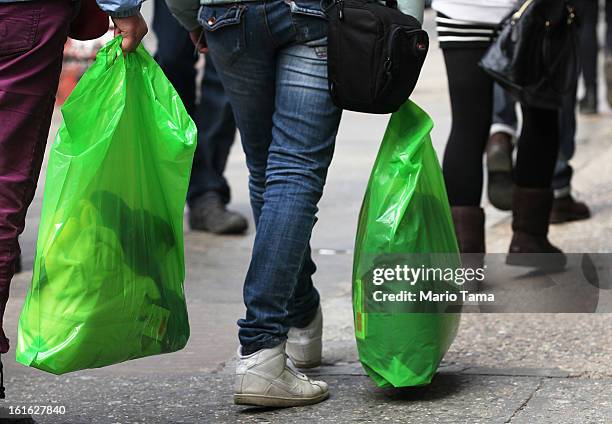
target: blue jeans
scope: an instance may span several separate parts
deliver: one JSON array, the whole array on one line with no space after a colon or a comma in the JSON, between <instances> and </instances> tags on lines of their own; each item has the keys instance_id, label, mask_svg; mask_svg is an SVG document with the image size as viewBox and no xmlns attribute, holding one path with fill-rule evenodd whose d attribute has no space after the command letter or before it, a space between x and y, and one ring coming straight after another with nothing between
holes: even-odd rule
<instances>
[{"instance_id":1,"label":"blue jeans","mask_svg":"<svg viewBox=\"0 0 612 424\"><path fill-rule=\"evenodd\" d=\"M317 208L333 153L341 112L332 102L328 92L327 71L327 24L318 0L297 0L298 4L279 0L200 7L199 20L205 29L207 43L234 111L246 156L249 178L250 199L256 226L256 235L250 264L244 284L245 318L238 321L240 342L245 353L276 346L285 340L290 326L304 327L313 319L319 303L319 296L311 281L315 269L309 245Z\"/></svg>"},{"instance_id":2,"label":"blue jeans","mask_svg":"<svg viewBox=\"0 0 612 424\"><path fill-rule=\"evenodd\" d=\"M206 57L203 80L201 84L200 99L196 103L196 71L194 67L198 59L188 33L172 16L164 0L155 0L153 28L158 40L158 49L155 57L160 66L177 91L198 129L198 142L194 157L193 165L187 200L190 206L200 197L207 192L217 192L227 204L230 199L230 188L223 174L235 136L236 128L232 109L216 70L210 57Z\"/></svg>"}]
</instances>

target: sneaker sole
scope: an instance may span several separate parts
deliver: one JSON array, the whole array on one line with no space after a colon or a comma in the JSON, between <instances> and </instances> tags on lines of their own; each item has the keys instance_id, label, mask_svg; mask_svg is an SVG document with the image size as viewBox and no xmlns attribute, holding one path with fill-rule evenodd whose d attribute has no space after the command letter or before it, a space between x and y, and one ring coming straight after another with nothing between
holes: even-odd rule
<instances>
[{"instance_id":1,"label":"sneaker sole","mask_svg":"<svg viewBox=\"0 0 612 424\"><path fill-rule=\"evenodd\" d=\"M322 393L324 394L309 398L293 398L279 397L251 394L234 394L234 403L237 405L244 405L268 407L278 407L282 408L286 407L303 406L315 404L326 400L329 396L329 392Z\"/></svg>"},{"instance_id":2,"label":"sneaker sole","mask_svg":"<svg viewBox=\"0 0 612 424\"><path fill-rule=\"evenodd\" d=\"M303 369L308 369L315 368L320 366L322 362L321 360L308 362L303 362L297 361L291 358L290 358L292 363L298 368Z\"/></svg>"},{"instance_id":3,"label":"sneaker sole","mask_svg":"<svg viewBox=\"0 0 612 424\"><path fill-rule=\"evenodd\" d=\"M554 215L551 215L549 222L551 224L559 224L577 221L589 219L591 216L590 212L586 214L575 214L565 215L562 217Z\"/></svg>"},{"instance_id":4,"label":"sneaker sole","mask_svg":"<svg viewBox=\"0 0 612 424\"><path fill-rule=\"evenodd\" d=\"M222 227L216 228L211 228L205 225L200 224L199 222L193 221L190 219L189 223L191 231L196 231L205 232L217 235L240 235L245 234L248 228L248 224L233 224Z\"/></svg>"},{"instance_id":5,"label":"sneaker sole","mask_svg":"<svg viewBox=\"0 0 612 424\"><path fill-rule=\"evenodd\" d=\"M513 181L511 172L489 172L488 179L487 193L490 203L499 210L508 211L512 209L512 203Z\"/></svg>"},{"instance_id":6,"label":"sneaker sole","mask_svg":"<svg viewBox=\"0 0 612 424\"><path fill-rule=\"evenodd\" d=\"M511 210L512 206L512 188L513 184L512 173L512 159L508 152L498 148L494 148L487 151L488 188L486 188L490 203L497 208L504 211Z\"/></svg>"}]
</instances>

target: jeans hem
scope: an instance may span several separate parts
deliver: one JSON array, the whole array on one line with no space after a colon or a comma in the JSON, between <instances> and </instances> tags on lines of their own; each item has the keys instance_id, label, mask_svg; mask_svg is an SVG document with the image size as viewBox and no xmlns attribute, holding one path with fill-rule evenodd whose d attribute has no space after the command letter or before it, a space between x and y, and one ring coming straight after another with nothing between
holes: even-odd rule
<instances>
[{"instance_id":1,"label":"jeans hem","mask_svg":"<svg viewBox=\"0 0 612 424\"><path fill-rule=\"evenodd\" d=\"M245 345L243 344L241 348L241 354L244 356L249 355L263 349L270 349L275 347L285 342L286 337L281 337L271 336L269 338L249 344Z\"/></svg>"}]
</instances>

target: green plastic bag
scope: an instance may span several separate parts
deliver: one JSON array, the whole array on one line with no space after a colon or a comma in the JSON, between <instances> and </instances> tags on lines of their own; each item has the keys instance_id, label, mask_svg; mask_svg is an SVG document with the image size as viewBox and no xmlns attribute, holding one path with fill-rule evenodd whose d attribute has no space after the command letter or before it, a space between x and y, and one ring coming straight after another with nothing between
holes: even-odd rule
<instances>
[{"instance_id":1,"label":"green plastic bag","mask_svg":"<svg viewBox=\"0 0 612 424\"><path fill-rule=\"evenodd\" d=\"M17 362L56 374L104 366L136 358L180 350L189 338L189 327L183 288L184 274L183 213L196 139L196 129L178 95L157 64L141 45L134 53L122 55L119 36L98 51L95 62L82 78L62 108L63 122L52 147L48 167L32 282L19 321L16 356Z\"/></svg>"},{"instance_id":2,"label":"green plastic bag","mask_svg":"<svg viewBox=\"0 0 612 424\"><path fill-rule=\"evenodd\" d=\"M437 309L422 310L423 304L388 302L376 310L372 294L382 286L373 286L373 270L407 263L413 267L438 266L455 269L461 265L458 248L441 170L429 134L433 126L430 117L410 100L391 117L370 178L360 214L355 247L353 274L353 305L356 337L360 360L368 375L381 387L390 386L399 387L429 384L442 358L455 337L459 321L459 313L442 313ZM410 285L389 286L396 293ZM411 289L423 288L417 284Z\"/></svg>"}]
</instances>

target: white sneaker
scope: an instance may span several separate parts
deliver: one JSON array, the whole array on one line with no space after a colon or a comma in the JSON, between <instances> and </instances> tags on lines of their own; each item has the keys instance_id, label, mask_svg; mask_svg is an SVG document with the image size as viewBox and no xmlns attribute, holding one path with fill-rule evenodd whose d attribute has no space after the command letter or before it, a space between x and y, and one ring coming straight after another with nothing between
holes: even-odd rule
<instances>
[{"instance_id":1,"label":"white sneaker","mask_svg":"<svg viewBox=\"0 0 612 424\"><path fill-rule=\"evenodd\" d=\"M287 336L287 342L286 351L288 356L297 368L312 368L320 365L322 356L322 334L323 320L320 305L314 319L309 325L303 328L299 328L291 327Z\"/></svg>"},{"instance_id":2,"label":"white sneaker","mask_svg":"<svg viewBox=\"0 0 612 424\"><path fill-rule=\"evenodd\" d=\"M328 386L325 382L311 380L306 376L288 366L285 351L285 343L270 349L264 349L243 357L239 348L236 370L234 404L276 407L286 407L308 405L317 403L327 399L329 395Z\"/></svg>"}]
</instances>

